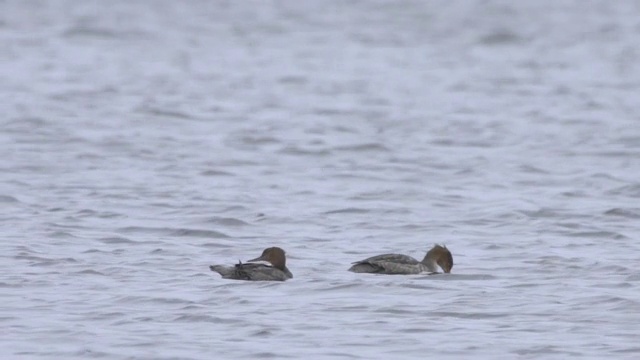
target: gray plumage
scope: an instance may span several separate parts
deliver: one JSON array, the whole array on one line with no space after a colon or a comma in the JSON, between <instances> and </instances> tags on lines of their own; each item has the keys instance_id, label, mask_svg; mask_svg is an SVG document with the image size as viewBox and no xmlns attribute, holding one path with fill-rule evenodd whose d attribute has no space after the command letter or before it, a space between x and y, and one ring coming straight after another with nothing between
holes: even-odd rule
<instances>
[{"instance_id":1,"label":"gray plumage","mask_svg":"<svg viewBox=\"0 0 640 360\"><path fill-rule=\"evenodd\" d=\"M261 256L251 260L247 263L240 262L234 266L211 265L210 270L218 273L224 278L237 280L260 281L284 281L293 277L293 276L286 266L286 258L284 250L278 247L271 247L264 250ZM267 261L270 265L260 263L253 263L260 261Z\"/></svg>"},{"instance_id":2,"label":"gray plumage","mask_svg":"<svg viewBox=\"0 0 640 360\"><path fill-rule=\"evenodd\" d=\"M428 264L432 266L426 265L411 257L406 255L396 254L383 254L352 263L355 264L348 270L357 273L372 273L395 274L419 274L424 272L437 273L437 269L434 262Z\"/></svg>"},{"instance_id":3,"label":"gray plumage","mask_svg":"<svg viewBox=\"0 0 640 360\"><path fill-rule=\"evenodd\" d=\"M256 263L241 263L241 262L233 266L214 265L210 266L210 270L219 273L224 278L229 279L255 281L284 281L293 277L292 273L285 267L284 271L269 265Z\"/></svg>"},{"instance_id":4,"label":"gray plumage","mask_svg":"<svg viewBox=\"0 0 640 360\"><path fill-rule=\"evenodd\" d=\"M421 262L407 255L395 254L385 254L371 257L360 261L354 262L349 271L360 273L399 274L407 275L425 273L433 274L438 273L438 266L442 268L445 273L449 273L453 265L453 259L451 253L445 246L436 245L428 251Z\"/></svg>"}]
</instances>

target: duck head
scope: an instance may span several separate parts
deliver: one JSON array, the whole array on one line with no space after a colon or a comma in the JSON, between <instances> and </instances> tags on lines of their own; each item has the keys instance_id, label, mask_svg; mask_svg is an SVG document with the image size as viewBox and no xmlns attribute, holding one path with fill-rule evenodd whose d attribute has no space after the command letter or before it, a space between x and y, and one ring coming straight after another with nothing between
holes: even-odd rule
<instances>
[{"instance_id":1,"label":"duck head","mask_svg":"<svg viewBox=\"0 0 640 360\"><path fill-rule=\"evenodd\" d=\"M262 255L254 259L247 261L250 262L261 261L265 261L270 263L276 268L283 270L285 269L286 259L284 250L278 247L270 247L263 250Z\"/></svg>"},{"instance_id":2,"label":"duck head","mask_svg":"<svg viewBox=\"0 0 640 360\"><path fill-rule=\"evenodd\" d=\"M450 273L452 268L454 264L451 252L444 246L439 245L435 245L427 254L424 258L431 261L435 261L437 265L441 267L444 273Z\"/></svg>"}]
</instances>

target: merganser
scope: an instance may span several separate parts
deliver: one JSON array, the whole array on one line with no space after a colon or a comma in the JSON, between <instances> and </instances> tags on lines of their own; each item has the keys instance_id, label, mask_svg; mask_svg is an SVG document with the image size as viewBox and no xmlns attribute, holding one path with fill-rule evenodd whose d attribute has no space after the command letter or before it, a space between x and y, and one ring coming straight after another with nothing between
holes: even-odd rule
<instances>
[{"instance_id":1,"label":"merganser","mask_svg":"<svg viewBox=\"0 0 640 360\"><path fill-rule=\"evenodd\" d=\"M238 280L263 281L284 281L293 277L292 273L287 268L285 254L284 250L278 247L271 247L264 250L261 256L244 263L240 262L234 266L214 265L210 265L210 270L217 272L224 278ZM271 265L256 263L258 261L265 261L270 263Z\"/></svg>"},{"instance_id":2,"label":"merganser","mask_svg":"<svg viewBox=\"0 0 640 360\"><path fill-rule=\"evenodd\" d=\"M453 260L451 252L444 246L436 245L430 250L429 250L422 261L418 261L410 256L397 254L385 254L372 257L352 263L355 264L348 270L357 273L403 274L417 274L425 272L432 274L438 273L437 266L440 266L445 273L450 273L453 266Z\"/></svg>"}]
</instances>

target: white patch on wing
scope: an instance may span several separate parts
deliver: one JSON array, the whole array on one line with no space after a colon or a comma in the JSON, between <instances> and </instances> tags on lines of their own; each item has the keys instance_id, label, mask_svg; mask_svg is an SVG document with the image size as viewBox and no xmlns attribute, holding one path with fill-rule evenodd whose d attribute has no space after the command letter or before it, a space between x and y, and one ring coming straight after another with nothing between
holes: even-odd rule
<instances>
[{"instance_id":1,"label":"white patch on wing","mask_svg":"<svg viewBox=\"0 0 640 360\"><path fill-rule=\"evenodd\" d=\"M258 261L251 261L246 263L261 264L269 266L273 266L267 261L262 260Z\"/></svg>"}]
</instances>

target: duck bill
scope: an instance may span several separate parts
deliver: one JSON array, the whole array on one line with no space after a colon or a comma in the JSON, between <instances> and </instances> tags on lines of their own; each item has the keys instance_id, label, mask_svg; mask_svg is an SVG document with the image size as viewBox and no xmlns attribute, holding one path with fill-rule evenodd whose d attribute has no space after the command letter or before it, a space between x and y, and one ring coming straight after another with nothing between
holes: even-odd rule
<instances>
[{"instance_id":1,"label":"duck bill","mask_svg":"<svg viewBox=\"0 0 640 360\"><path fill-rule=\"evenodd\" d=\"M258 257L254 259L249 260L246 262L251 262L266 261L266 260L263 256L259 256L261 257Z\"/></svg>"}]
</instances>

